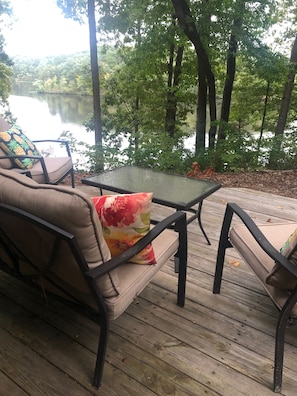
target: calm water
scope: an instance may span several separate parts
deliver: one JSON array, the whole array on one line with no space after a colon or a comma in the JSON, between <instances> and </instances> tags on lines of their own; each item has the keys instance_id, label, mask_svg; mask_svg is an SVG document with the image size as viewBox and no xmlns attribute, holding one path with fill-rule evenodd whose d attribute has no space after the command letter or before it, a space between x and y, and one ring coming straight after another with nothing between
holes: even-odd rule
<instances>
[{"instance_id":1,"label":"calm water","mask_svg":"<svg viewBox=\"0 0 297 396\"><path fill-rule=\"evenodd\" d=\"M31 139L36 139L51 138L56 139L64 131L70 131L78 140L86 142L90 144L94 144L94 137L93 133L87 133L83 123L92 112L92 97L86 97L59 95L42 95L34 93L30 93L30 86L14 87L13 93L9 98L10 109L17 120L18 125L22 128Z\"/></svg>"},{"instance_id":2,"label":"calm water","mask_svg":"<svg viewBox=\"0 0 297 396\"><path fill-rule=\"evenodd\" d=\"M92 97L81 96L38 94L34 92L31 84L22 84L13 87L13 94L9 96L9 101L11 112L17 119L17 123L28 136L31 140L44 139L57 139L63 131L70 131L76 140L92 145L95 143L94 132L87 132L83 124L93 111ZM194 136L185 140L185 146L191 150L194 146ZM81 159L73 155L74 160Z\"/></svg>"},{"instance_id":3,"label":"calm water","mask_svg":"<svg viewBox=\"0 0 297 396\"><path fill-rule=\"evenodd\" d=\"M62 132L69 131L77 141L87 143L91 145L95 143L94 132L87 132L83 124L92 112L92 97L87 97L59 95L41 95L30 91L30 86L22 85L18 87L14 87L13 93L9 98L9 103L11 112L17 120L17 124L21 127L28 137L33 140L44 139L58 139ZM38 146L41 150L50 151L54 148L55 155L64 155L60 148L52 145L50 142L43 146ZM72 153L73 161L79 161L81 165L85 162L84 158L76 153Z\"/></svg>"}]
</instances>

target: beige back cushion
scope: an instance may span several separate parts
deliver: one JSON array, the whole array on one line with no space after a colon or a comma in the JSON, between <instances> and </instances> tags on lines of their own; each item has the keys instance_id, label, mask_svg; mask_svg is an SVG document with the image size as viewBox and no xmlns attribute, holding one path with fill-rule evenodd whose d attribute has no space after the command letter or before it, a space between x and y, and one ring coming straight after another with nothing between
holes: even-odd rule
<instances>
[{"instance_id":1,"label":"beige back cushion","mask_svg":"<svg viewBox=\"0 0 297 396\"><path fill-rule=\"evenodd\" d=\"M101 264L110 258L110 253L103 237L101 225L100 223L92 201L88 196L79 190L68 187L39 184L27 177L8 170L0 169L0 202L12 205L27 211L57 226L74 235L89 268L93 268ZM74 260L69 258L71 252L65 252L65 257L60 259L55 270L55 275L81 292L88 292L88 288L85 283L84 279ZM111 297L119 294L119 282L116 271L113 272L101 278L97 285L104 297ZM33 245L31 241L30 252L35 251L35 257L43 257L43 262L47 255L46 242L42 248L43 239L36 235L35 240L40 242ZM21 230L19 233L19 238L25 240L27 231L32 235L35 231Z\"/></svg>"},{"instance_id":2,"label":"beige back cushion","mask_svg":"<svg viewBox=\"0 0 297 396\"><path fill-rule=\"evenodd\" d=\"M9 169L11 169L13 166L11 161L7 159L0 159L0 168ZM10 129L10 126L6 120L1 117L0 118L0 132L6 131L6 130ZM0 147L0 157L2 156L6 156L6 154Z\"/></svg>"}]
</instances>

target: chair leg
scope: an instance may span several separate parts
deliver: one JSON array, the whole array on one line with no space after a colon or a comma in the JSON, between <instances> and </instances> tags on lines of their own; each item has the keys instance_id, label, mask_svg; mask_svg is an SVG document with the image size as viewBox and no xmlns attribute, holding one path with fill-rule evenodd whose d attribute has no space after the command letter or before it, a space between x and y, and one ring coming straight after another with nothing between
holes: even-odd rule
<instances>
[{"instance_id":1,"label":"chair leg","mask_svg":"<svg viewBox=\"0 0 297 396\"><path fill-rule=\"evenodd\" d=\"M71 174L71 178L72 188L75 188L75 182L74 171L72 168Z\"/></svg>"},{"instance_id":2,"label":"chair leg","mask_svg":"<svg viewBox=\"0 0 297 396\"><path fill-rule=\"evenodd\" d=\"M275 347L274 368L274 382L273 386L274 388L274 392L281 392L282 382L283 367L284 349L285 334L286 326L286 320L280 320L277 326L276 333Z\"/></svg>"},{"instance_id":3,"label":"chair leg","mask_svg":"<svg viewBox=\"0 0 297 396\"><path fill-rule=\"evenodd\" d=\"M177 305L181 307L185 306L185 292L186 286L187 264L188 249L187 232L186 217L185 213L183 219L176 225L176 229L179 233L179 246L178 251L174 258L175 268L175 272L178 272L178 282L177 301Z\"/></svg>"},{"instance_id":4,"label":"chair leg","mask_svg":"<svg viewBox=\"0 0 297 396\"><path fill-rule=\"evenodd\" d=\"M177 301L177 305L181 307L184 307L185 303L185 297L186 281L187 263L183 260L176 256L175 256L174 260L176 265L178 260L178 268L179 266L178 275L178 284Z\"/></svg>"},{"instance_id":5,"label":"chair leg","mask_svg":"<svg viewBox=\"0 0 297 396\"><path fill-rule=\"evenodd\" d=\"M292 291L290 296L287 300L280 312L277 325L276 332L275 346L274 369L274 392L281 392L282 385L283 367L284 352L285 334L286 328L289 323L289 319L292 309L297 301L297 285L293 291Z\"/></svg>"},{"instance_id":6,"label":"chair leg","mask_svg":"<svg viewBox=\"0 0 297 396\"><path fill-rule=\"evenodd\" d=\"M105 318L102 318L102 323L100 323L100 334L97 355L95 369L93 379L93 385L97 390L101 385L101 384L103 373L105 358L107 346L108 339L109 325L109 320L107 317L103 317Z\"/></svg>"},{"instance_id":7,"label":"chair leg","mask_svg":"<svg viewBox=\"0 0 297 396\"><path fill-rule=\"evenodd\" d=\"M217 256L215 275L214 277L213 292L215 294L220 294L221 283L223 272L225 253L227 248L232 246L229 241L228 236L231 223L233 215L233 212L229 206L227 205L221 231Z\"/></svg>"}]
</instances>

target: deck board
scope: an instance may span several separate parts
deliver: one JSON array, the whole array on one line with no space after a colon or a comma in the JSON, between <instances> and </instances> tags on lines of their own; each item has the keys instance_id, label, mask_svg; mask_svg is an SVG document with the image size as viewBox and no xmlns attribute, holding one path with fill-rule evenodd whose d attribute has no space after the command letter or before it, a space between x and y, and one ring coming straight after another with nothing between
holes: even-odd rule
<instances>
[{"instance_id":1,"label":"deck board","mask_svg":"<svg viewBox=\"0 0 297 396\"><path fill-rule=\"evenodd\" d=\"M227 251L221 294L212 295L212 286L219 235L226 203L235 202L248 211L257 223L297 221L297 200L247 189L222 188L204 201L202 215L203 224L212 244L207 244L196 221L188 225L189 254L186 299L186 306L182 309L176 305L177 278L171 261L166 265L122 316L112 323L102 386L98 392L91 385L97 347L99 326L60 302L50 298L46 307L39 292L5 274L0 273L0 373L1 395L64 395L67 388L67 395L143 395L222 395L226 396L251 395L274 395L272 388L274 345L274 336L277 318L277 311L256 278L234 250ZM297 383L297 338L296 329L291 328L287 331L282 395L296 395ZM152 211L155 218L161 218L173 211L155 204ZM237 259L237 265L232 264L233 259Z\"/></svg>"}]
</instances>

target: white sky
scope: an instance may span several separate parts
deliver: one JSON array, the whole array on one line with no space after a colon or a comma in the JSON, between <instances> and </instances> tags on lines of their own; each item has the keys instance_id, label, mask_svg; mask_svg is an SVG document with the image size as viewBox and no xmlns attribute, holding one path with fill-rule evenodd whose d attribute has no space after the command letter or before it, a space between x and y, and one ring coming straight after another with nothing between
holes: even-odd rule
<instances>
[{"instance_id":1,"label":"white sky","mask_svg":"<svg viewBox=\"0 0 297 396\"><path fill-rule=\"evenodd\" d=\"M56 0L9 0L14 12L15 18L10 29L3 29L3 34L5 38L6 44L5 50L9 56L14 56L18 55L32 57L41 57L49 55L54 55L74 53L84 50L89 50L89 37L87 24L81 25L71 20L64 18L61 11L56 4Z\"/></svg>"}]
</instances>

